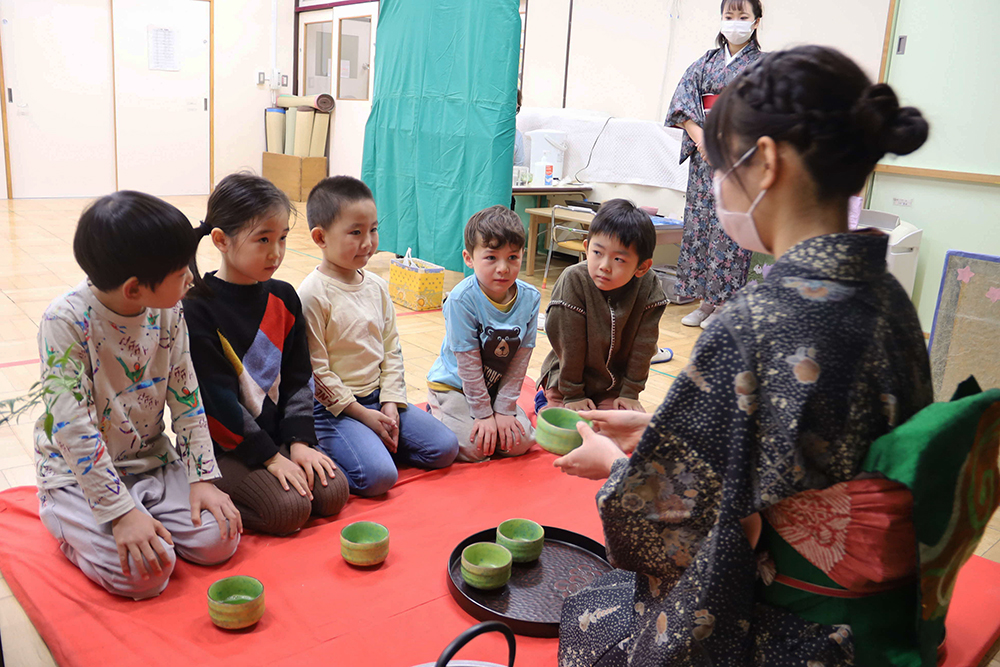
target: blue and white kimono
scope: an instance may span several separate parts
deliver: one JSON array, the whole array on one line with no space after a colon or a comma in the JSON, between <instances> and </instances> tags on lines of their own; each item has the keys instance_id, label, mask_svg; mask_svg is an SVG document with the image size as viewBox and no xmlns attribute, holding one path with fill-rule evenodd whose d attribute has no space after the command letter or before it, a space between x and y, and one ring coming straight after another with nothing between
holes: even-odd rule
<instances>
[{"instance_id":1,"label":"blue and white kimono","mask_svg":"<svg viewBox=\"0 0 1000 667\"><path fill-rule=\"evenodd\" d=\"M689 175L684 218L684 230L677 270L677 291L680 296L698 298L717 306L729 300L746 283L751 253L741 248L725 234L716 216L712 184L713 169L702 158L694 143L685 132L680 158L681 162L690 159ZM704 128L706 116L704 97L717 95L748 66L764 56L753 43L749 43L731 60L726 47L711 50L690 66L679 83L671 103L665 125L681 127L689 119Z\"/></svg>"}]
</instances>

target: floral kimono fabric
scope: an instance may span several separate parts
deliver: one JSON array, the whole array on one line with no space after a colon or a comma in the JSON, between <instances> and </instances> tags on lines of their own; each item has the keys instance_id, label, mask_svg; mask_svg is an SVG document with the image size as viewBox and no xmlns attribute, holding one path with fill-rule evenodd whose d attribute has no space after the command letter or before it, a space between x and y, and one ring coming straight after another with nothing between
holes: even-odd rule
<instances>
[{"instance_id":1,"label":"floral kimono fabric","mask_svg":"<svg viewBox=\"0 0 1000 667\"><path fill-rule=\"evenodd\" d=\"M764 283L741 290L699 339L688 367L678 376L631 458L617 461L597 497L609 557L616 570L565 601L560 630L560 667L663 665L802 667L810 663L831 667L856 664L852 628L841 613L810 621L791 601L767 601L765 593L813 594L773 582L766 588L760 580L762 548L754 549L740 522L754 514L774 511L762 537L780 575L826 589L857 589L870 598L881 594L893 609L870 621L904 619L912 628L919 605L914 590L917 558L893 562L879 555L892 550L914 552L922 524L905 519L929 507L904 475L890 475L886 465L864 468L874 444L931 404L930 364L915 310L904 290L885 270L886 237L875 232L827 235L803 241L779 258ZM831 533L827 521L812 522L813 507L781 503L811 499L824 502L823 510L839 522ZM903 648L915 646L915 630L898 641ZM889 519L895 517L891 539L880 536ZM923 463L908 458L896 467L918 469ZM825 570L798 554L792 542L814 558ZM802 538L816 540L815 550L802 548ZM814 595L804 603L813 606L828 599ZM859 500L845 507L845 497ZM800 536L785 529L802 528Z\"/></svg>"},{"instance_id":2,"label":"floral kimono fabric","mask_svg":"<svg viewBox=\"0 0 1000 667\"><path fill-rule=\"evenodd\" d=\"M677 268L679 296L699 298L717 306L729 300L746 282L751 253L739 247L723 230L717 218L712 190L712 167L702 158L691 138L684 133L679 161L689 160L689 172L684 215L684 230ZM712 49L690 66L680 81L671 102L665 125L679 127L689 120L704 128L706 118L705 97L716 96L749 65L764 56L754 44L748 44L728 64L725 48Z\"/></svg>"}]
</instances>

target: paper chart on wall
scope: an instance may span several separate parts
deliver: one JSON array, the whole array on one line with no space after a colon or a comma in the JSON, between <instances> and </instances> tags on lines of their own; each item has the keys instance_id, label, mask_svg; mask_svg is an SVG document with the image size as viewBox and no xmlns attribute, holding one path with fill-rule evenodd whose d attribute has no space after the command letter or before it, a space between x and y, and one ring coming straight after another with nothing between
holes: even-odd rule
<instances>
[{"instance_id":1,"label":"paper chart on wall","mask_svg":"<svg viewBox=\"0 0 1000 667\"><path fill-rule=\"evenodd\" d=\"M148 70L175 71L180 71L179 56L177 49L177 30L149 25L147 29L148 57Z\"/></svg>"}]
</instances>

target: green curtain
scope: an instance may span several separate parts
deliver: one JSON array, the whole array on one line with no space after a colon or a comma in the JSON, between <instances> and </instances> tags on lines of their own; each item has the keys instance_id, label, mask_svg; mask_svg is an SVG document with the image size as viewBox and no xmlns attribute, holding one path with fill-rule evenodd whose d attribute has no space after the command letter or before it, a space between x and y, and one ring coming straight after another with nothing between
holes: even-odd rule
<instances>
[{"instance_id":1,"label":"green curtain","mask_svg":"<svg viewBox=\"0 0 1000 667\"><path fill-rule=\"evenodd\" d=\"M517 0L382 0L378 25L373 106L366 126L362 178L374 192L380 223L380 249L402 254L411 247L414 256L458 271L465 268L462 257L464 225L472 214L491 205L510 205L515 129L516 96L521 26Z\"/></svg>"}]
</instances>

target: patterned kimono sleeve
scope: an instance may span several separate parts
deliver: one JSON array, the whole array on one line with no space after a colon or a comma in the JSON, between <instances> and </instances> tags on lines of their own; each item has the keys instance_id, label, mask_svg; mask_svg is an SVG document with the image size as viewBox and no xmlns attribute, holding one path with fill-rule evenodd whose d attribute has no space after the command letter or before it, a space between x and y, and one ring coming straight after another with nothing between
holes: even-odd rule
<instances>
[{"instance_id":1,"label":"patterned kimono sleeve","mask_svg":"<svg viewBox=\"0 0 1000 667\"><path fill-rule=\"evenodd\" d=\"M722 326L711 327L699 340L690 364L676 380L629 461L617 464L611 477L598 493L598 506L604 526L608 552L617 567L653 576L671 586L692 562L705 538L724 513L733 521L750 514L747 489L747 471L755 443L756 384L728 330Z\"/></svg>"},{"instance_id":2,"label":"patterned kimono sleeve","mask_svg":"<svg viewBox=\"0 0 1000 667\"><path fill-rule=\"evenodd\" d=\"M673 96L664 125L668 127L675 127L682 128L685 121L691 120L703 127L705 120L702 98L703 84L703 74L707 59L712 52L708 53L689 66L678 85ZM684 131L680 159L681 164L691 156L698 148L685 131Z\"/></svg>"},{"instance_id":3,"label":"patterned kimono sleeve","mask_svg":"<svg viewBox=\"0 0 1000 667\"><path fill-rule=\"evenodd\" d=\"M71 357L81 365L79 390L83 397L79 402L71 392L58 393L50 409L53 420L52 441L74 475L93 512L96 522L100 524L116 519L134 508L135 504L116 471L104 437L98 426L98 412L93 400L94 380L87 336L82 334L80 326L59 316L50 317L47 313L41 324L38 338L42 359L59 357L72 347Z\"/></svg>"},{"instance_id":4,"label":"patterned kimono sleeve","mask_svg":"<svg viewBox=\"0 0 1000 667\"><path fill-rule=\"evenodd\" d=\"M171 342L169 350L170 368L166 401L171 413L173 430L176 435L178 452L186 467L189 482L206 481L222 476L217 468L214 451L208 429L207 419L190 353L187 324L179 312L174 320L170 337Z\"/></svg>"}]
</instances>

